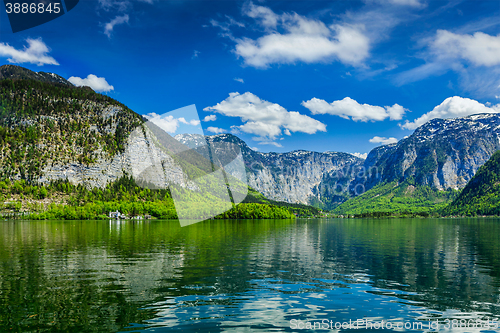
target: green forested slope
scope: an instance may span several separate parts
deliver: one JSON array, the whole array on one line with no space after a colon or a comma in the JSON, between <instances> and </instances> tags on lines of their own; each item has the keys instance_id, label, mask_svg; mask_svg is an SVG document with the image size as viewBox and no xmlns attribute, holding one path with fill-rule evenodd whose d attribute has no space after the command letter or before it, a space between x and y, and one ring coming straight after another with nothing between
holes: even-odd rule
<instances>
[{"instance_id":1,"label":"green forested slope","mask_svg":"<svg viewBox=\"0 0 500 333\"><path fill-rule=\"evenodd\" d=\"M447 215L466 215L470 216L481 215L500 215L500 151L497 151L484 165L480 167L473 178L469 182L458 197L450 205L443 209L442 214Z\"/></svg>"},{"instance_id":2,"label":"green forested slope","mask_svg":"<svg viewBox=\"0 0 500 333\"><path fill-rule=\"evenodd\" d=\"M16 80L6 79L0 81L0 173L3 179L17 175L29 182L35 180L39 177L44 166L50 163L68 163L73 160L83 164L90 164L103 154L111 156L123 150L128 136L132 130L142 123L142 117L132 111L122 104L109 97L88 90L55 83L49 83L32 80Z\"/></svg>"},{"instance_id":3,"label":"green forested slope","mask_svg":"<svg viewBox=\"0 0 500 333\"><path fill-rule=\"evenodd\" d=\"M342 204L331 212L338 214L361 215L369 216L388 215L380 213L392 213L402 215L410 214L427 215L432 213L444 207L454 199L458 195L458 191L452 190L442 191L426 186L416 185L406 182L399 184L395 181L384 183L378 185L359 196L351 199Z\"/></svg>"},{"instance_id":4,"label":"green forested slope","mask_svg":"<svg viewBox=\"0 0 500 333\"><path fill-rule=\"evenodd\" d=\"M152 190L139 187L132 178L125 176L115 182L108 184L104 189L96 188L91 190L81 185L76 186L66 181L58 181L46 186L30 185L23 180L17 181L4 180L0 182L0 218L25 217L18 213L27 212L30 219L107 219L108 213L117 210L129 217L148 214L160 219L177 219L177 214L169 190ZM286 219L296 217L291 210L268 203L242 203L221 215L214 217L218 219L228 218L241 219L268 218ZM201 198L197 192L189 191L192 200L200 205L208 203L206 198ZM208 216L211 209L216 209L217 201L215 200L205 207Z\"/></svg>"}]
</instances>

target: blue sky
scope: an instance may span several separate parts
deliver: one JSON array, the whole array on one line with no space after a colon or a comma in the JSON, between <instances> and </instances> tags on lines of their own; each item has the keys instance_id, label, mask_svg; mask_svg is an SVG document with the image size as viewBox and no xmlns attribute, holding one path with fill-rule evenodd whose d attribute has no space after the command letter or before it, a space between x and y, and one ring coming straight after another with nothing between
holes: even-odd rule
<instances>
[{"instance_id":1,"label":"blue sky","mask_svg":"<svg viewBox=\"0 0 500 333\"><path fill-rule=\"evenodd\" d=\"M3 9L0 15L0 64L17 64L36 71L54 72L78 84L86 84L122 102L135 111L151 117L194 104L206 133L232 132L260 151L289 151L297 149L366 153L382 143L393 142L411 134L416 127L435 117L451 118L481 112L500 112L500 1L435 1L413 0L316 1L246 1L82 0L73 10L51 22L13 34ZM197 120L175 118L180 127L199 126Z\"/></svg>"}]
</instances>

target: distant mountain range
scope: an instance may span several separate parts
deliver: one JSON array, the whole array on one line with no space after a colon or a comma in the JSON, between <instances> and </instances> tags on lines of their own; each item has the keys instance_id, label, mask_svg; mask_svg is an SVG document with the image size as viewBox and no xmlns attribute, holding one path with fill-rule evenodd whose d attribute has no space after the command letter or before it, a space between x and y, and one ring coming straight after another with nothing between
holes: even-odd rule
<instances>
[{"instance_id":1,"label":"distant mountain range","mask_svg":"<svg viewBox=\"0 0 500 333\"><path fill-rule=\"evenodd\" d=\"M58 179L68 179L72 182L101 187L126 173L133 174L134 166L139 160L130 159L130 151L140 152L139 156L153 155L166 165L158 182L188 182L169 154L148 144L159 140L172 143L173 138L166 133L160 135L150 128L141 134L133 132L144 119L115 100L86 89L76 88L61 76L42 72L36 73L18 66L6 65L0 67L0 152L2 156L0 172L12 179L25 179L35 182L45 182ZM209 145L231 143L239 146L246 165L246 174L250 186L272 200L313 205L322 208L332 209L352 198L389 183L398 185L405 184L418 188L423 185L436 191L464 188L482 165L500 148L500 116L496 114L481 114L455 119L434 119L416 129L412 135L394 144L377 147L370 152L365 160L347 153L337 152L316 152L300 150L286 153L263 153L252 150L244 141L229 133L205 137ZM205 143L204 137L197 135L177 135L177 141L195 149ZM17 130L31 135L19 136ZM231 174L237 178L242 178L242 174ZM397 193L408 193L405 188ZM17 134L23 141L15 140Z\"/></svg>"},{"instance_id":2,"label":"distant mountain range","mask_svg":"<svg viewBox=\"0 0 500 333\"><path fill-rule=\"evenodd\" d=\"M391 182L402 183L407 182L413 186L428 186L437 190L462 189L476 172L500 147L500 116L496 114L480 114L457 119L434 119L416 129L413 134L397 143L378 147L372 150L364 160L347 153L296 151L285 153L262 153L251 150L242 140L231 134L222 134L207 137L209 143L223 141L237 143L241 148L247 167L249 184L270 199L311 204L331 209L350 198L362 194L380 184ZM202 137L194 135L177 135L177 139L193 148Z\"/></svg>"}]
</instances>

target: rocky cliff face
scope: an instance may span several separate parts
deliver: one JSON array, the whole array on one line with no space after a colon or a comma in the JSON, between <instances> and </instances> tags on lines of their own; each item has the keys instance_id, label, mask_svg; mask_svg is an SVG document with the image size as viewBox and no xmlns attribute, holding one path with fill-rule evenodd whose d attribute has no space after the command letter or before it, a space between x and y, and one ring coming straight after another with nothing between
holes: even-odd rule
<instances>
[{"instance_id":1,"label":"rocky cliff face","mask_svg":"<svg viewBox=\"0 0 500 333\"><path fill-rule=\"evenodd\" d=\"M221 134L207 137L207 141L210 146L215 146L223 142L233 143L240 147L246 167L248 184L269 198L275 200L293 203L318 204L323 206L332 202L343 202L349 197L348 192L357 171L363 165L363 160L350 154L345 153L327 152L323 153L299 150L286 153L263 153L252 150L241 140L232 134ZM199 147L205 143L200 135L185 134L175 136L176 139L192 148ZM240 175L232 175L241 179Z\"/></svg>"},{"instance_id":2,"label":"rocky cliff face","mask_svg":"<svg viewBox=\"0 0 500 333\"><path fill-rule=\"evenodd\" d=\"M375 168L379 174L378 178L374 176L360 177L356 181L365 181L368 189L383 181L401 181L409 180L417 185L427 185L442 190L450 188L456 189L463 188L476 172L500 147L500 116L496 114L479 114L466 117L453 119L434 119L416 129L412 135L395 144L379 147L371 151L365 162L365 168Z\"/></svg>"},{"instance_id":3,"label":"rocky cliff face","mask_svg":"<svg viewBox=\"0 0 500 333\"><path fill-rule=\"evenodd\" d=\"M171 155L158 140L146 124L133 130L130 134L125 145L125 151L118 153L113 156L103 154L99 147L95 152L99 156L95 162L87 164L68 158L67 162L60 163L55 161L45 166L42 172L42 176L38 179L38 183L47 183L58 180L67 180L74 184L81 184L90 188L97 187L101 188L125 175L133 176L138 183L144 183L147 188L167 188L171 184L177 184L185 188L196 190L196 185L190 181L180 166L176 163ZM17 174L15 178L21 178Z\"/></svg>"}]
</instances>

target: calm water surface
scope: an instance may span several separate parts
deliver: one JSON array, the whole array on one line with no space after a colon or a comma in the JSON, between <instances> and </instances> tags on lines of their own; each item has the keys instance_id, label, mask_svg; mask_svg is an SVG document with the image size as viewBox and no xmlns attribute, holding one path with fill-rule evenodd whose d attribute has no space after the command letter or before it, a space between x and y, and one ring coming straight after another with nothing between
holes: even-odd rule
<instances>
[{"instance_id":1,"label":"calm water surface","mask_svg":"<svg viewBox=\"0 0 500 333\"><path fill-rule=\"evenodd\" d=\"M357 331L345 327L339 331L357 332L367 330L382 332L379 323L389 332L406 331L395 327L407 324L407 331L436 331L436 324L442 332L455 322L454 332L500 331L495 328L485 329L485 321L500 321L500 219L431 219L351 220L315 220L209 221L181 228L176 221L127 222L101 221L0 222L0 332L148 332L297 331L309 324L334 332L334 325L360 320ZM478 319L483 327L473 327Z\"/></svg>"}]
</instances>

